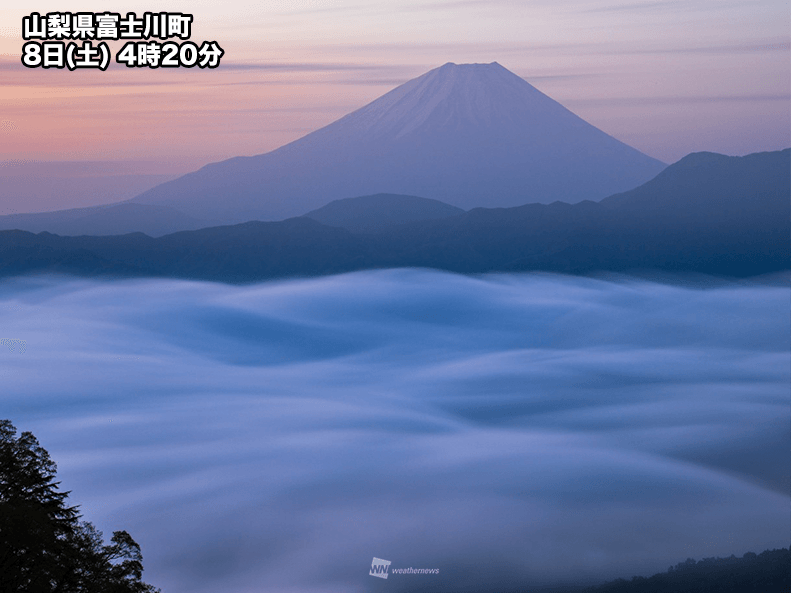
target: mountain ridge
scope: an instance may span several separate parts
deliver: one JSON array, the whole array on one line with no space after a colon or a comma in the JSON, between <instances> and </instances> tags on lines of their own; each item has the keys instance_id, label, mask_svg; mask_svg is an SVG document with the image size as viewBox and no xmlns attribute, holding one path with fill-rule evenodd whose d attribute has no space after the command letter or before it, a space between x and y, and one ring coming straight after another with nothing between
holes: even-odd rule
<instances>
[{"instance_id":1,"label":"mountain ridge","mask_svg":"<svg viewBox=\"0 0 791 593\"><path fill-rule=\"evenodd\" d=\"M685 163L670 166L665 176L694 198L680 208L670 208L660 217L649 190L654 184L644 184L612 204L585 201L577 203L527 204L516 208L478 209L449 217L392 226L377 234L357 234L301 216L278 222L255 222L180 232L155 239L140 233L108 237L61 237L47 233L36 235L20 231L0 231L0 276L53 272L105 277L154 276L241 283L286 277L322 275L368 269L400 267L426 267L462 273L545 271L572 274L645 271L680 272L736 277L758 276L791 269L791 148L780 152L721 159L719 155L703 156L702 175L689 174ZM720 177L741 179L735 208L719 208L704 182L718 169Z\"/></svg>"}]
</instances>

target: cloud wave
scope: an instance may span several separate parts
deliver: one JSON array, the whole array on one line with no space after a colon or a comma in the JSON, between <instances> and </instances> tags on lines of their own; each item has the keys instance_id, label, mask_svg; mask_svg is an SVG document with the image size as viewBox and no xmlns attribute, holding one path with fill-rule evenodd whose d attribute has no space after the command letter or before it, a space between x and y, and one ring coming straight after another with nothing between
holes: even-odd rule
<instances>
[{"instance_id":1,"label":"cloud wave","mask_svg":"<svg viewBox=\"0 0 791 593\"><path fill-rule=\"evenodd\" d=\"M631 279L586 279L534 274L469 277L423 270L390 270L241 287L165 280L106 282L45 278L21 279L0 283L0 321L4 336L26 342L26 351L0 348L1 412L23 430L32 430L59 463L59 477L88 517L104 530L128 529L143 546L147 580L172 593L279 591L501 591L657 572L686 558L736 554L789 545L789 290L781 286L741 284L682 285ZM393 568L440 568L440 575L391 575L387 581L367 575L373 556L390 560Z\"/></svg>"}]
</instances>

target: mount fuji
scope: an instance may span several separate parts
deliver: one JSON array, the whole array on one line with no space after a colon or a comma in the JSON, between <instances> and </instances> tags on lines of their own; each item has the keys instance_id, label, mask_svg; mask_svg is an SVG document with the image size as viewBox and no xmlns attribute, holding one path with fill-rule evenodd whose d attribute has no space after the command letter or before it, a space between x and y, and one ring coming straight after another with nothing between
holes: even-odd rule
<instances>
[{"instance_id":1,"label":"mount fuji","mask_svg":"<svg viewBox=\"0 0 791 593\"><path fill-rule=\"evenodd\" d=\"M238 157L213 164L142 193L131 202L176 208L190 216L216 223L233 223L251 220L276 220L302 215L337 199L382 193L413 195L438 200L465 209L476 207L509 207L534 202L597 200L644 184L665 168L664 164L632 148L592 126L496 62L489 64L446 64L405 83L367 105L318 130L266 154L249 157Z\"/></svg>"}]
</instances>

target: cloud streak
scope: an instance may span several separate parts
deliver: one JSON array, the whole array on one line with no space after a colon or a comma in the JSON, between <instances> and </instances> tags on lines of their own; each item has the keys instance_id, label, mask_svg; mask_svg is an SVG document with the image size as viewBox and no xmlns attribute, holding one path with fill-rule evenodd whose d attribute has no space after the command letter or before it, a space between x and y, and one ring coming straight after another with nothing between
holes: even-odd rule
<instances>
[{"instance_id":1,"label":"cloud streak","mask_svg":"<svg viewBox=\"0 0 791 593\"><path fill-rule=\"evenodd\" d=\"M612 97L604 99L571 99L565 102L569 105L594 105L603 106L626 105L648 105L705 104L739 102L744 103L764 102L791 101L791 94L753 94L751 95L731 95L684 97Z\"/></svg>"}]
</instances>

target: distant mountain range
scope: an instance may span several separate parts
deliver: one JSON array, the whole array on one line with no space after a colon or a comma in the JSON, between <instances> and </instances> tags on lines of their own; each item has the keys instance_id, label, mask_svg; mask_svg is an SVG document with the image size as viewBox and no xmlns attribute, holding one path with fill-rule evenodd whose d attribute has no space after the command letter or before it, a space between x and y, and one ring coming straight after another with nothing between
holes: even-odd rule
<instances>
[{"instance_id":1,"label":"distant mountain range","mask_svg":"<svg viewBox=\"0 0 791 593\"><path fill-rule=\"evenodd\" d=\"M476 207L510 207L532 202L597 200L648 181L666 166L595 128L497 63L459 65L448 63L400 86L371 103L333 123L269 153L251 157L239 157L206 166L197 171L151 189L132 199L134 203L173 207L194 218L218 224L256 220L271 221L301 215L337 199L381 193L412 195L438 200L465 209Z\"/></svg>"},{"instance_id":2,"label":"distant mountain range","mask_svg":"<svg viewBox=\"0 0 791 593\"><path fill-rule=\"evenodd\" d=\"M579 274L603 271L665 270L743 277L791 269L791 150L731 157L706 152L689 155L640 187L596 202L532 204L511 208L478 208L458 214L449 206L410 196L376 196L342 201L304 216L277 222L256 222L179 232L154 239L141 233L104 237L66 237L17 231L0 231L0 276L42 272L58 272L92 276L159 276L247 283L268 278L327 274L373 268L420 266L469 273L540 270ZM407 202L431 212L431 218L394 224ZM392 220L377 226L376 216ZM315 221L316 215L335 227Z\"/></svg>"},{"instance_id":3,"label":"distant mountain range","mask_svg":"<svg viewBox=\"0 0 791 593\"><path fill-rule=\"evenodd\" d=\"M140 232L153 237L159 237L183 230L195 230L212 226L208 221L193 218L174 208L125 202L117 204L71 209L49 212L0 216L0 230L22 230L36 233L45 232L66 236L92 235L97 236L119 235ZM434 200L413 196L405 196L394 194L379 194L371 196L366 196L337 200L304 215L321 223L363 233L378 232L396 225L423 220L437 219L464 213L462 209Z\"/></svg>"},{"instance_id":4,"label":"distant mountain range","mask_svg":"<svg viewBox=\"0 0 791 593\"><path fill-rule=\"evenodd\" d=\"M36 233L44 231L59 235L71 236L88 235L105 236L141 232L154 237L161 236L182 230L193 230L210 226L208 222L195 219L174 208L124 202L115 204L70 209L50 212L23 214L15 214L0 216L0 230L24 230Z\"/></svg>"}]
</instances>

